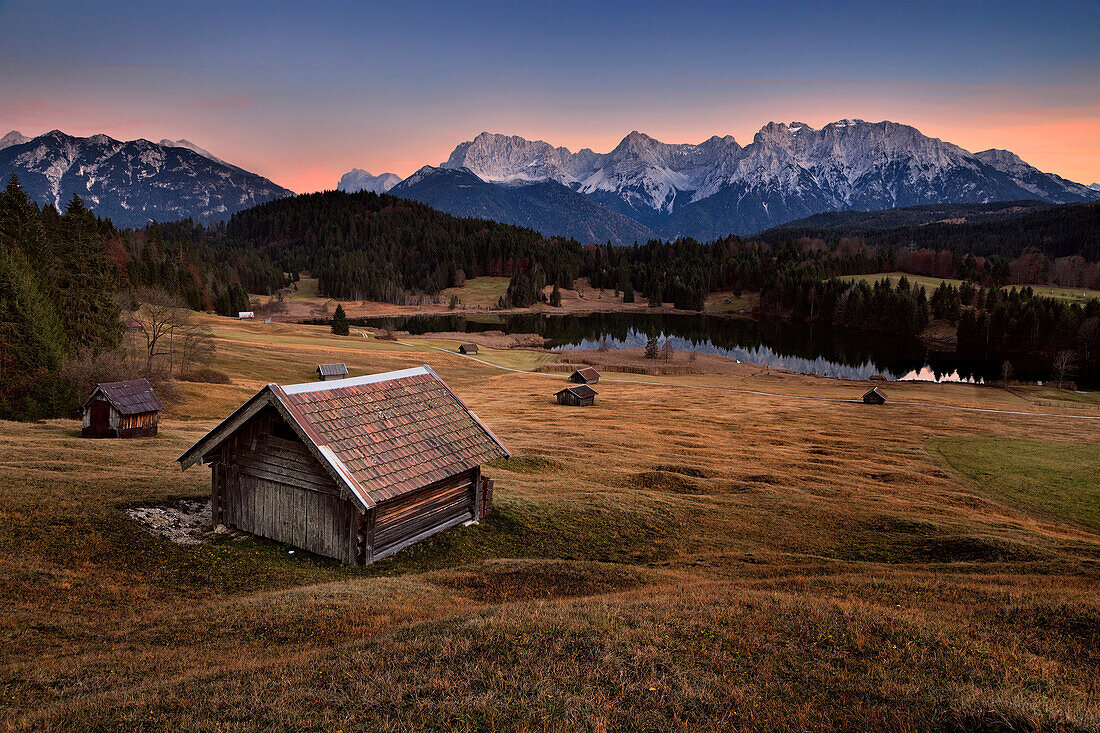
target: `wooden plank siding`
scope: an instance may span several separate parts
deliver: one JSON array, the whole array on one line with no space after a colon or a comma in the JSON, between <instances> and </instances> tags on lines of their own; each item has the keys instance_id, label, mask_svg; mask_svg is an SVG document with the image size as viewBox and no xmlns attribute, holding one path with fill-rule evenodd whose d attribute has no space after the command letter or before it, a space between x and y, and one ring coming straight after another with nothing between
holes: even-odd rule
<instances>
[{"instance_id":1,"label":"wooden plank siding","mask_svg":"<svg viewBox=\"0 0 1100 733\"><path fill-rule=\"evenodd\" d=\"M377 560L393 554L418 541L461 523L475 518L475 488L477 469L472 469L379 505L373 511L373 529L370 546L372 560Z\"/></svg>"},{"instance_id":2,"label":"wooden plank siding","mask_svg":"<svg viewBox=\"0 0 1100 733\"><path fill-rule=\"evenodd\" d=\"M273 435L282 419L272 410L263 410L222 445L217 455L209 457L215 464L212 473L212 505L215 521L253 534L289 544L317 554L353 562L355 549L352 541L360 512L348 501L342 498L339 487L300 441Z\"/></svg>"}]
</instances>

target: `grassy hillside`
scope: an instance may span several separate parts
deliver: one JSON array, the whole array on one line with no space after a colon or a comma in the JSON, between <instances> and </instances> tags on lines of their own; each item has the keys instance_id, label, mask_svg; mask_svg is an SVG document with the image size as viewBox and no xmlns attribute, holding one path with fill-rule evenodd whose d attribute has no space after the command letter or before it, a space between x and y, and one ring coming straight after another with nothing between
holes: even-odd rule
<instances>
[{"instance_id":1,"label":"grassy hillside","mask_svg":"<svg viewBox=\"0 0 1100 733\"><path fill-rule=\"evenodd\" d=\"M1095 730L1100 724L1099 530L1082 514L1096 490L1097 421L947 409L964 406L1051 413L1003 390L965 385L890 385L891 402L879 408L848 402L864 385L768 371L658 378L606 374L595 408L560 408L551 398L565 376L509 373L431 348L452 343L333 337L324 327L219 321L217 368L231 374L232 385L180 384L183 398L166 411L159 438L133 441L82 441L74 421L0 425L0 685L5 727L12 729L275 730L1028 730ZM154 537L126 517L124 507L208 493L209 469L179 470L173 459L263 383L308 381L318 361L345 361L354 375L429 363L516 454L491 467L498 511L479 526L454 530L368 569L353 569L263 540L220 537L205 545L182 546ZM482 358L532 367L544 354L486 348ZM1009 496L1049 493L1041 505Z\"/></svg>"}]
</instances>

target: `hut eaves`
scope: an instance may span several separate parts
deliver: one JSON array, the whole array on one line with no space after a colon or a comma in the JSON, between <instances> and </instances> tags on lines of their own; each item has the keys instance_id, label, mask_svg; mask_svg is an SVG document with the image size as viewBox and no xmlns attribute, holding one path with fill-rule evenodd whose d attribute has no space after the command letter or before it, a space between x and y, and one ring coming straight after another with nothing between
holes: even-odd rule
<instances>
[{"instance_id":1,"label":"hut eaves","mask_svg":"<svg viewBox=\"0 0 1100 733\"><path fill-rule=\"evenodd\" d=\"M147 379L141 379L98 384L84 404L85 408L98 394L102 394L121 415L133 415L151 412L159 412L165 408L156 395Z\"/></svg>"},{"instance_id":2,"label":"hut eaves","mask_svg":"<svg viewBox=\"0 0 1100 733\"><path fill-rule=\"evenodd\" d=\"M270 383L177 459L185 469L216 449L237 428L266 406L272 405L291 426L336 482L365 509L500 457L510 456L510 452L427 365L410 369L345 379L285 386Z\"/></svg>"}]
</instances>

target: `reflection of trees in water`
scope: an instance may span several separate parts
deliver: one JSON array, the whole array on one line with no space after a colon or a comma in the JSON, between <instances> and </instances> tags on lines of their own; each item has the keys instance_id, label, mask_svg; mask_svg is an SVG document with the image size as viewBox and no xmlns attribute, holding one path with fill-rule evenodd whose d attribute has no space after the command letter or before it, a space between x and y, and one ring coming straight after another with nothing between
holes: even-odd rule
<instances>
[{"instance_id":1,"label":"reflection of trees in water","mask_svg":"<svg viewBox=\"0 0 1100 733\"><path fill-rule=\"evenodd\" d=\"M1002 357L989 353L958 355L954 353L930 351L919 339L872 332L823 328L795 322L663 313L598 313L582 315L507 314L476 320L460 315L423 316L377 319L354 319L354 324L421 334L431 332L479 332L497 330L507 333L537 333L546 338L548 347L596 348L603 339L613 348L642 348L649 334L669 339L678 350L692 350L723 355L776 368L853 379L865 379L875 373L897 378L929 368L938 380L944 378L992 382L1000 378ZM1051 379L1049 365L1038 359L1012 357L1014 372L1022 380ZM1091 381L1079 375L1081 382Z\"/></svg>"}]
</instances>

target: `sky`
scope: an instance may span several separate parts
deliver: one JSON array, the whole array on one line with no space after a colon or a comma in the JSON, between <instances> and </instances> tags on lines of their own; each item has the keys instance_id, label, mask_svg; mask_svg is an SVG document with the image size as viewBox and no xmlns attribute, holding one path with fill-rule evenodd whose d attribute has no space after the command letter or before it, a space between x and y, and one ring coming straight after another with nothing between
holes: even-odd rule
<instances>
[{"instance_id":1,"label":"sky","mask_svg":"<svg viewBox=\"0 0 1100 733\"><path fill-rule=\"evenodd\" d=\"M30 136L56 129L79 136L104 133L120 139L190 139L213 154L298 192L331 189L352 167L407 176L421 166L445 161L455 145L486 130L606 153L633 129L667 142L699 142L713 135L732 134L743 145L768 121L801 121L817 127L842 118L899 121L970 150L1007 148L1039 168L1084 183L1100 182L1100 0L901 2L524 2L290 2L154 2L0 0L0 135L12 128Z\"/></svg>"}]
</instances>

